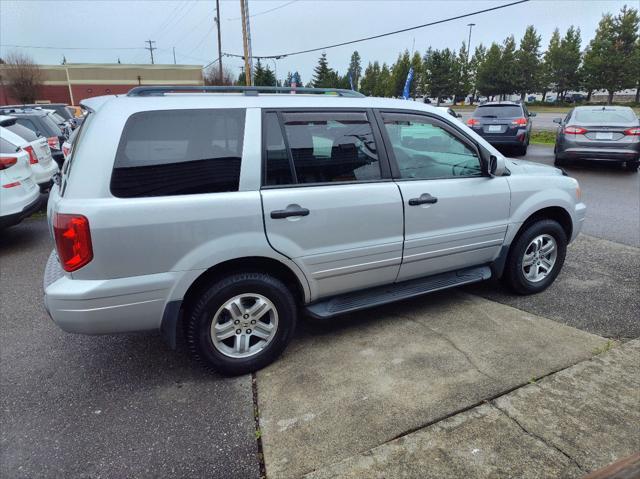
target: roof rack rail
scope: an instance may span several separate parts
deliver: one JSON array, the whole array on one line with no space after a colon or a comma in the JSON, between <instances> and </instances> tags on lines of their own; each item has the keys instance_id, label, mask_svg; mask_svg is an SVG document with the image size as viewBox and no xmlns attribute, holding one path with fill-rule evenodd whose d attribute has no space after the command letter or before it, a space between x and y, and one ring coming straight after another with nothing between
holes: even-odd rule
<instances>
[{"instance_id":1,"label":"roof rack rail","mask_svg":"<svg viewBox=\"0 0 640 479\"><path fill-rule=\"evenodd\" d=\"M242 93L248 96L254 96L266 93L272 94L281 93L321 94L344 97L364 97L365 95L352 90L343 89L321 88L294 88L290 87L256 86L185 86L141 86L135 87L128 92L126 96L162 96L167 93L193 92L210 93Z\"/></svg>"}]
</instances>

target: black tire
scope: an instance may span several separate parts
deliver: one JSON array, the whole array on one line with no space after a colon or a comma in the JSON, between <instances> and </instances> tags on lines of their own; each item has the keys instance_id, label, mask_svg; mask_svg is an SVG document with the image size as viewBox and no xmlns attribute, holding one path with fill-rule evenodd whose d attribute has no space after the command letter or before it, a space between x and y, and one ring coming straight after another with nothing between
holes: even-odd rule
<instances>
[{"instance_id":1,"label":"black tire","mask_svg":"<svg viewBox=\"0 0 640 479\"><path fill-rule=\"evenodd\" d=\"M567 238L566 233L559 223L553 220L543 219L530 224L522 231L511 246L505 267L503 279L514 292L523 295L538 293L544 290L552 284L561 270L566 256ZM537 282L532 282L525 277L522 266L525 252L530 243L537 237L544 234L552 236L556 243L557 251L555 262L544 279Z\"/></svg>"},{"instance_id":2,"label":"black tire","mask_svg":"<svg viewBox=\"0 0 640 479\"><path fill-rule=\"evenodd\" d=\"M626 170L632 172L637 172L639 167L640 162L636 161L629 161L631 162L626 162L625 167Z\"/></svg>"},{"instance_id":3,"label":"black tire","mask_svg":"<svg viewBox=\"0 0 640 479\"><path fill-rule=\"evenodd\" d=\"M557 154L554 157L554 165L558 167L561 167L566 165L566 160L559 158Z\"/></svg>"},{"instance_id":4,"label":"black tire","mask_svg":"<svg viewBox=\"0 0 640 479\"><path fill-rule=\"evenodd\" d=\"M297 312L296 303L291 292L280 280L264 273L254 272L233 274L217 281L203 291L199 297L195 299L192 306L187 308L185 319L185 337L188 349L195 359L223 374L232 376L253 372L266 366L275 360L284 350L293 336L297 320ZM211 337L211 325L217 311L228 301L236 296L246 293L259 294L271 301L277 311L278 321L275 334L271 340L263 349L251 356L243 358L234 358L224 354L215 346Z\"/></svg>"}]
</instances>

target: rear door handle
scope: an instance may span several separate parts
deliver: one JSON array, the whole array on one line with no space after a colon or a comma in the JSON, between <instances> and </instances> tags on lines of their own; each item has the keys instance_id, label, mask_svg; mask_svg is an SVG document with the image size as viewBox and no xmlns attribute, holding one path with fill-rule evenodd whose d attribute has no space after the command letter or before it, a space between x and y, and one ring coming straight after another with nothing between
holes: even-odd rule
<instances>
[{"instance_id":1,"label":"rear door handle","mask_svg":"<svg viewBox=\"0 0 640 479\"><path fill-rule=\"evenodd\" d=\"M409 199L409 205L414 206L425 204L433 204L437 203L438 199L437 198L432 196L428 193L423 193L419 198L415 198Z\"/></svg>"},{"instance_id":2,"label":"rear door handle","mask_svg":"<svg viewBox=\"0 0 640 479\"><path fill-rule=\"evenodd\" d=\"M270 213L271 219L280 219L297 216L305 216L309 215L310 211L308 209L300 207L299 205L289 205L286 209L282 210L275 210Z\"/></svg>"}]
</instances>

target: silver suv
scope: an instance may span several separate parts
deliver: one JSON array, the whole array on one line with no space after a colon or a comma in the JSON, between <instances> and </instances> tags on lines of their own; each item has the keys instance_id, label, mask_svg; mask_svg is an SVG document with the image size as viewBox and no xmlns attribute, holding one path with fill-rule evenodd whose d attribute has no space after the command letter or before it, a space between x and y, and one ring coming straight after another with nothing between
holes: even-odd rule
<instances>
[{"instance_id":1,"label":"silver suv","mask_svg":"<svg viewBox=\"0 0 640 479\"><path fill-rule=\"evenodd\" d=\"M125 96L96 97L82 103L90 112L77 137L60 180L49 195L48 220L56 246L45 271L45 305L52 318L65 331L89 334L160 330L172 348L182 335L194 356L224 374L241 374L266 366L280 354L291 339L300 313L324 318L499 276L518 294L540 293L554 281L564 262L567 244L578 235L586 213L577 181L554 167L507 159L473 131L437 108L415 102L363 97L353 92L298 89L296 95L261 89L181 91L181 87L138 87Z\"/></svg>"}]
</instances>

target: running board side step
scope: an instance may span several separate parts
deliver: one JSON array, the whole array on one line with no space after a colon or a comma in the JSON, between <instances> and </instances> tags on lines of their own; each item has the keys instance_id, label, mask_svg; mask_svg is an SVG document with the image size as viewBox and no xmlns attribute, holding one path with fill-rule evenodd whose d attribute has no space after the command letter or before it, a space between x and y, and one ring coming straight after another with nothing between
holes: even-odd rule
<instances>
[{"instance_id":1,"label":"running board side step","mask_svg":"<svg viewBox=\"0 0 640 479\"><path fill-rule=\"evenodd\" d=\"M336 296L310 304L306 308L307 312L313 317L321 319L328 318L345 313L385 304L453 287L488 280L491 276L491 270L489 266L480 266L431 276L372 288Z\"/></svg>"}]
</instances>

